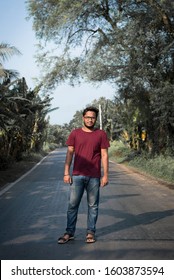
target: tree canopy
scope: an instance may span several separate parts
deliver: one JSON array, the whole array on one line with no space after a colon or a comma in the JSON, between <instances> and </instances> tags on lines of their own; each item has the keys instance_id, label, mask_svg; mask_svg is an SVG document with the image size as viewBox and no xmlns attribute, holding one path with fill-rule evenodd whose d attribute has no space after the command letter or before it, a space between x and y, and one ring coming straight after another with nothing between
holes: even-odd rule
<instances>
[{"instance_id":1,"label":"tree canopy","mask_svg":"<svg viewBox=\"0 0 174 280\"><path fill-rule=\"evenodd\" d=\"M120 75L124 72L124 76L130 72L130 67L137 68L136 58L139 58L139 64L142 63L143 57L137 57L139 52L150 55L151 61L163 54L163 56L173 48L173 35L174 37L173 16L174 4L168 0L163 1L151 0L128 0L124 1L110 0L87 1L83 0L72 1L56 0L37 1L27 0L29 13L33 18L33 26L40 42L48 43L48 49L43 48L38 57L39 61L45 65L45 69L50 69L46 76L45 82L50 87L68 79L72 80L76 77L82 76L90 81L117 80ZM50 49L52 41L56 48L54 54ZM147 50L150 46L150 52Z\"/></svg>"},{"instance_id":2,"label":"tree canopy","mask_svg":"<svg viewBox=\"0 0 174 280\"><path fill-rule=\"evenodd\" d=\"M142 123L148 130L149 139L156 151L162 150L166 145L173 149L174 121L174 7L174 2L169 0L100 0L92 1L78 0L74 1L66 0L47 0L43 1L39 0L34 1L28 0L27 3L29 14L33 19L33 26L37 36L40 41L40 49L38 52L38 60L45 71L42 82L47 89L53 89L62 82L69 81L73 83L77 80L85 79L85 81L94 82L108 81L114 84L117 91L117 97L118 107L123 106L125 110L129 110L131 118L132 126L131 131L134 127L135 119L137 124ZM125 128L129 122L125 121ZM122 120L126 119L123 115Z\"/></svg>"}]
</instances>

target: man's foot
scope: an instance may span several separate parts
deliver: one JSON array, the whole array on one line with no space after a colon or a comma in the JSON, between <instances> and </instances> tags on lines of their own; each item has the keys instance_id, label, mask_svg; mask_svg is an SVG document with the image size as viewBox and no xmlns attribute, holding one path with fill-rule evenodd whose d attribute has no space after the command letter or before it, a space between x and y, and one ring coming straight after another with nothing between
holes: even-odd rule
<instances>
[{"instance_id":1,"label":"man's foot","mask_svg":"<svg viewBox=\"0 0 174 280\"><path fill-rule=\"evenodd\" d=\"M92 233L88 233L86 237L86 243L93 243L97 240L95 240L95 235Z\"/></svg>"},{"instance_id":2,"label":"man's foot","mask_svg":"<svg viewBox=\"0 0 174 280\"><path fill-rule=\"evenodd\" d=\"M58 239L58 244L64 244L68 242L69 241L74 239L74 236L70 234L67 233L66 232L63 236Z\"/></svg>"}]
</instances>

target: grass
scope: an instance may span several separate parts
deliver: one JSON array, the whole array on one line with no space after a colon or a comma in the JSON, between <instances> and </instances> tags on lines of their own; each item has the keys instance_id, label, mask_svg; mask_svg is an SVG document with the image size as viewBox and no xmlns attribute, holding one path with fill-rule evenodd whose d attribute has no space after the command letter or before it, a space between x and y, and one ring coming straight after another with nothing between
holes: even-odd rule
<instances>
[{"instance_id":1,"label":"grass","mask_svg":"<svg viewBox=\"0 0 174 280\"><path fill-rule=\"evenodd\" d=\"M109 151L108 150L110 160L114 160L115 162L115 160L119 163L123 162L129 155L130 153L130 148L128 146L124 145L122 141L113 141L110 146Z\"/></svg>"},{"instance_id":2,"label":"grass","mask_svg":"<svg viewBox=\"0 0 174 280\"><path fill-rule=\"evenodd\" d=\"M119 163L125 164L129 166L133 167L145 173L160 179L164 180L169 183L174 183L174 159L172 156L168 155L160 155L152 157L150 154L145 153L145 152L140 154L136 152L131 151L129 147L127 147L124 143L120 142L114 141L111 145L109 152L110 159L115 161Z\"/></svg>"},{"instance_id":3,"label":"grass","mask_svg":"<svg viewBox=\"0 0 174 280\"><path fill-rule=\"evenodd\" d=\"M162 179L168 182L174 183L174 160L172 157L168 156L161 155L151 158L144 155L140 156L138 156L129 162L129 165L139 169L146 173L158 178Z\"/></svg>"}]
</instances>

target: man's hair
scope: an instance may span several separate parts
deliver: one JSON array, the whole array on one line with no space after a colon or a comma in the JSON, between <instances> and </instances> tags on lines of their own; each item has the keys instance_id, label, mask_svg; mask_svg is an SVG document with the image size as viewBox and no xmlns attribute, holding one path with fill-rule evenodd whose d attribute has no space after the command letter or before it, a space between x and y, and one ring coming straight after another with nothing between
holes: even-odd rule
<instances>
[{"instance_id":1,"label":"man's hair","mask_svg":"<svg viewBox=\"0 0 174 280\"><path fill-rule=\"evenodd\" d=\"M87 108L83 110L83 116L89 111L95 112L96 116L97 119L99 111L96 107L92 106L89 106L91 107L87 107Z\"/></svg>"}]
</instances>

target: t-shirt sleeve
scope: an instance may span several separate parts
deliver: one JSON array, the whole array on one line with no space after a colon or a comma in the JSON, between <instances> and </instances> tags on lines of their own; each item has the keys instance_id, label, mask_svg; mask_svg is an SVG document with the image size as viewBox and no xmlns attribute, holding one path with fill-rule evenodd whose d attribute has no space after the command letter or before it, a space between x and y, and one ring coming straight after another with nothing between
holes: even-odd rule
<instances>
[{"instance_id":1,"label":"t-shirt sleeve","mask_svg":"<svg viewBox=\"0 0 174 280\"><path fill-rule=\"evenodd\" d=\"M69 136L66 142L66 145L69 146L74 146L75 144L75 135L74 131L72 131Z\"/></svg>"}]
</instances>

